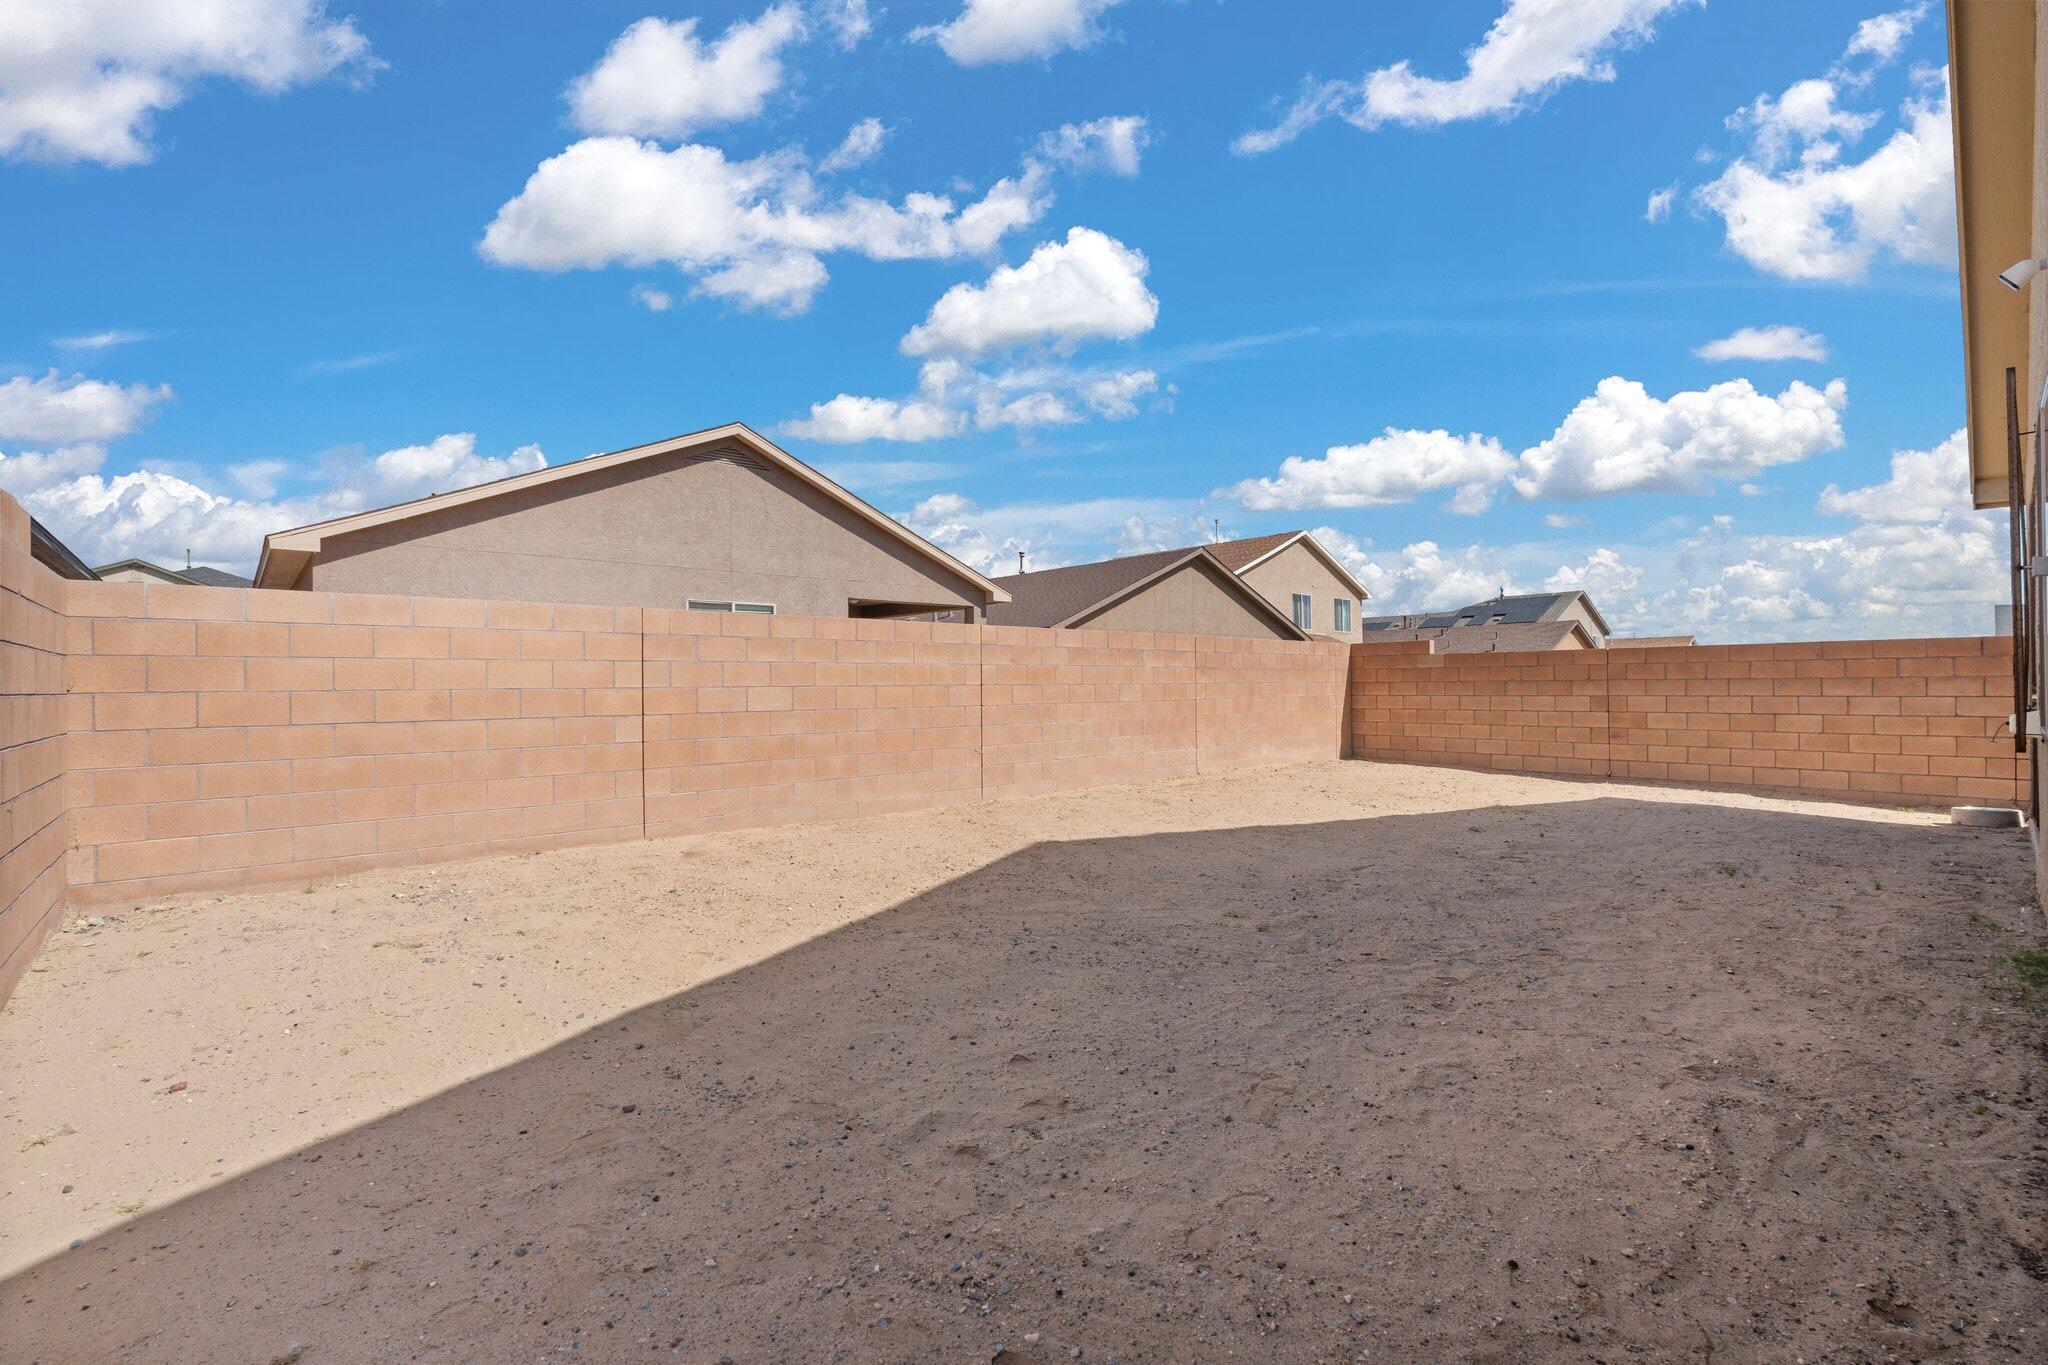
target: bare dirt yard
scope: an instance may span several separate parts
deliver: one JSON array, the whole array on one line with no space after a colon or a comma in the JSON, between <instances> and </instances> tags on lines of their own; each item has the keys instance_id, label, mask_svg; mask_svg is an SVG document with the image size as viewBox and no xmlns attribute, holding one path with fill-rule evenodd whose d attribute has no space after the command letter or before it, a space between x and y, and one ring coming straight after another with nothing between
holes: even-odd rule
<instances>
[{"instance_id":1,"label":"bare dirt yard","mask_svg":"<svg viewBox=\"0 0 2048 1365\"><path fill-rule=\"evenodd\" d=\"M2048 1357L2043 1024L2020 997L2014 953L2041 948L2021 834L1958 829L1928 814L1334 761L832 825L563 852L193 903L116 908L58 934L0 1021L0 1359L27 1361L930 1361L2033 1359Z\"/></svg>"}]
</instances>

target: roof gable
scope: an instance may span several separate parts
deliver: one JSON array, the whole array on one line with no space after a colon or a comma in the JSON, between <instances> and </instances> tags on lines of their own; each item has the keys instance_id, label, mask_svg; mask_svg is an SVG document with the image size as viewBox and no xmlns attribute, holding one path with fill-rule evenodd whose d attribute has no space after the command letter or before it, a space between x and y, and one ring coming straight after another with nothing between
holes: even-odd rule
<instances>
[{"instance_id":1,"label":"roof gable","mask_svg":"<svg viewBox=\"0 0 2048 1365\"><path fill-rule=\"evenodd\" d=\"M1303 530L1231 542L1224 542L1208 547L1233 571L1241 576L1298 543L1310 552L1339 578L1359 601L1369 600L1371 594L1356 577L1308 531Z\"/></svg>"},{"instance_id":2,"label":"roof gable","mask_svg":"<svg viewBox=\"0 0 2048 1365\"><path fill-rule=\"evenodd\" d=\"M1250 609L1280 626L1289 639L1309 639L1291 620L1245 584L1208 546L1157 552L1001 578L995 581L1010 593L1006 605L991 608L989 618L992 624L1064 628L1101 613L1190 564L1199 562L1214 568L1222 580Z\"/></svg>"},{"instance_id":3,"label":"roof gable","mask_svg":"<svg viewBox=\"0 0 2048 1365\"><path fill-rule=\"evenodd\" d=\"M277 588L289 587L306 563L319 554L326 539L530 489L656 457L737 445L836 503L854 515L986 593L988 602L1007 601L1007 594L996 583L773 444L743 424L735 423L405 502L266 535L254 585Z\"/></svg>"}]
</instances>

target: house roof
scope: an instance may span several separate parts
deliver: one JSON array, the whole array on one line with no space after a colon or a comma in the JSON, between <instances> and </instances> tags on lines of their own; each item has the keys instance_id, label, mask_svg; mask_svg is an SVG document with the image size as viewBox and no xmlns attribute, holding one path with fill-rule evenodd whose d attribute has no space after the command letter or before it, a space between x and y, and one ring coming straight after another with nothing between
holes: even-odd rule
<instances>
[{"instance_id":1,"label":"house roof","mask_svg":"<svg viewBox=\"0 0 2048 1365\"><path fill-rule=\"evenodd\" d=\"M124 570L138 569L161 575L171 581L200 586L229 587L250 587L253 583L250 579L204 565L189 565L183 569L174 569L138 558L131 558L100 566L94 572L97 577Z\"/></svg>"},{"instance_id":2,"label":"house roof","mask_svg":"<svg viewBox=\"0 0 2048 1365\"><path fill-rule=\"evenodd\" d=\"M1997 281L1998 272L2032 255L2036 106L2036 6L2001 0L1948 0L1949 74L1965 366L1965 390L1973 504L1979 508L2005 505L2010 501L2005 369L2017 369L2021 430L2031 425L2036 398L2030 391L2030 316L2039 282L2014 294Z\"/></svg>"},{"instance_id":3,"label":"house roof","mask_svg":"<svg viewBox=\"0 0 2048 1365\"><path fill-rule=\"evenodd\" d=\"M89 581L97 578L97 574L80 559L39 521L30 517L30 543L32 557L62 577L74 580Z\"/></svg>"},{"instance_id":4,"label":"house roof","mask_svg":"<svg viewBox=\"0 0 2048 1365\"><path fill-rule=\"evenodd\" d=\"M1283 628L1289 639L1311 638L1261 596L1248 588L1210 547L1200 546L1149 553L1061 568L1007 576L994 580L1008 594L1002 604L988 608L990 624L1047 627L1062 627L1110 607L1190 563L1200 561L1213 565L1226 580L1242 589L1242 600Z\"/></svg>"},{"instance_id":5,"label":"house roof","mask_svg":"<svg viewBox=\"0 0 2048 1365\"><path fill-rule=\"evenodd\" d=\"M1474 618L1464 624L1531 624L1557 621L1576 601L1581 601L1603 635L1609 634L1609 626L1592 601L1582 590L1566 590L1552 593L1508 595L1448 610L1391 617L1371 617L1361 622L1362 628L1376 634L1398 629L1441 629L1460 626L1460 618Z\"/></svg>"},{"instance_id":6,"label":"house roof","mask_svg":"<svg viewBox=\"0 0 2048 1365\"><path fill-rule=\"evenodd\" d=\"M1241 575L1299 542L1332 570L1361 601L1371 596L1363 585L1306 530L1295 530L1264 536L1211 543L1204 547L1229 569Z\"/></svg>"},{"instance_id":7,"label":"house roof","mask_svg":"<svg viewBox=\"0 0 2048 1365\"><path fill-rule=\"evenodd\" d=\"M991 602L1008 601L1006 592L991 579L958 560L741 423L732 423L385 507L266 535L254 582L261 587L288 587L306 563L320 552L324 539L391 523L652 458L731 445L740 445L903 544L981 589Z\"/></svg>"},{"instance_id":8,"label":"house roof","mask_svg":"<svg viewBox=\"0 0 2048 1365\"><path fill-rule=\"evenodd\" d=\"M1612 648L1632 648L1683 647L1695 646L1697 642L1695 636L1688 634L1674 635L1623 637L1609 638L1608 645Z\"/></svg>"},{"instance_id":9,"label":"house roof","mask_svg":"<svg viewBox=\"0 0 2048 1365\"><path fill-rule=\"evenodd\" d=\"M1577 636L1583 647L1594 648L1598 644L1579 622L1570 620L1551 620L1436 627L1390 628L1369 632L1368 643L1432 640L1438 654L1540 651L1556 650L1570 637Z\"/></svg>"}]
</instances>

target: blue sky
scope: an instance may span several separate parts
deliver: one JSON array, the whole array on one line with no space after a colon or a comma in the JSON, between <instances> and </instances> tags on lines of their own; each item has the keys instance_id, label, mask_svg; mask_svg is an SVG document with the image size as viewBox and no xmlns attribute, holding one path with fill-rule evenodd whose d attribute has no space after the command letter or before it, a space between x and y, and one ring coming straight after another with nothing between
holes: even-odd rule
<instances>
[{"instance_id":1,"label":"blue sky","mask_svg":"<svg viewBox=\"0 0 2048 1365\"><path fill-rule=\"evenodd\" d=\"M1043 566L1227 535L1318 527L1391 612L1454 603L1507 587L1588 586L1625 631L1687 630L1718 640L1981 632L2002 592L2002 518L1967 511L1942 14L1938 6L1665 0L1455 0L1425 5L1204 0L532 5L365 3L265 0L213 19L155 0L83 0L10 18L38 39L0 55L0 249L11 265L0 323L0 482L95 563L130 554L247 569L265 530L737 419L748 422L958 553L992 567Z\"/></svg>"}]
</instances>

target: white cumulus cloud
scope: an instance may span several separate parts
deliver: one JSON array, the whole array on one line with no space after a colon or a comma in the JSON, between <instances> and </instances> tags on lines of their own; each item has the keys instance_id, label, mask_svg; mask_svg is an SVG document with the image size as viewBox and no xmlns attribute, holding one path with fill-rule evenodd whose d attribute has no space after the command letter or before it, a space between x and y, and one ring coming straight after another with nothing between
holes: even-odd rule
<instances>
[{"instance_id":1,"label":"white cumulus cloud","mask_svg":"<svg viewBox=\"0 0 2048 1365\"><path fill-rule=\"evenodd\" d=\"M887 135L887 128L879 118L868 117L852 126L842 141L819 162L819 170L829 173L856 168L873 160L880 152Z\"/></svg>"},{"instance_id":2,"label":"white cumulus cloud","mask_svg":"<svg viewBox=\"0 0 2048 1365\"><path fill-rule=\"evenodd\" d=\"M706 126L752 119L783 82L782 50L805 33L802 12L792 4L777 4L754 18L734 22L710 44L698 37L696 19L642 18L623 31L596 66L572 83L566 95L574 124L588 133L677 138Z\"/></svg>"},{"instance_id":3,"label":"white cumulus cloud","mask_svg":"<svg viewBox=\"0 0 2048 1365\"><path fill-rule=\"evenodd\" d=\"M1844 143L1857 140L1881 119L1877 112L1843 110L1836 105L1837 89L1831 80L1811 78L1795 82L1778 96L1761 95L1726 120L1728 127L1748 135L1751 160L1764 168L1777 167L1795 155L1808 164L1836 160Z\"/></svg>"},{"instance_id":4,"label":"white cumulus cloud","mask_svg":"<svg viewBox=\"0 0 2048 1365\"><path fill-rule=\"evenodd\" d=\"M1795 381L1777 396L1759 392L1747 379L1737 379L1661 399L1651 395L1641 383L1614 376L1600 381L1592 395L1578 403L1551 437L1522 453L1513 485L1526 498L1581 498L1640 492L1697 492L1717 482L1745 479L1768 467L1795 462L1843 444L1840 413L1847 401L1846 384L1834 379L1823 390Z\"/></svg>"},{"instance_id":5,"label":"white cumulus cloud","mask_svg":"<svg viewBox=\"0 0 2048 1365\"><path fill-rule=\"evenodd\" d=\"M1890 476L1885 483L1844 491L1829 483L1818 499L1817 510L1824 515L1849 516L1865 522L1932 523L1972 511L1971 484L1966 430L1958 430L1929 451L1902 450L1891 455Z\"/></svg>"},{"instance_id":6,"label":"white cumulus cloud","mask_svg":"<svg viewBox=\"0 0 2048 1365\"><path fill-rule=\"evenodd\" d=\"M673 307L674 301L673 296L667 291L645 283L640 283L633 286L629 294L633 302L649 311L658 313L668 311Z\"/></svg>"},{"instance_id":7,"label":"white cumulus cloud","mask_svg":"<svg viewBox=\"0 0 2048 1365\"><path fill-rule=\"evenodd\" d=\"M1133 517L1144 523L1160 523L1192 516L1187 504L1155 499L1103 498L1063 503L1018 503L985 507L962 495L946 491L928 497L900 515L899 520L964 561L992 574L1016 573L1018 550L1027 551L1029 569L1038 570L1107 557L1129 542Z\"/></svg>"},{"instance_id":8,"label":"white cumulus cloud","mask_svg":"<svg viewBox=\"0 0 2048 1365\"><path fill-rule=\"evenodd\" d=\"M1845 160L1844 145L1859 140L1880 120L1877 114L1839 110L1834 80L1801 80L1775 100L1763 96L1729 121L1749 136L1748 147L1713 180L1694 191L1694 202L1723 219L1727 248L1759 270L1787 279L1838 282L1860 281L1880 261L1946 266L1954 261L1956 236L1950 98L1944 73L1925 73L1919 91L1905 101L1892 134L1860 161Z\"/></svg>"},{"instance_id":9,"label":"white cumulus cloud","mask_svg":"<svg viewBox=\"0 0 2048 1365\"><path fill-rule=\"evenodd\" d=\"M688 143L672 149L620 136L582 139L540 165L519 194L502 206L486 231L479 250L495 264L547 271L669 264L694 277L696 291L785 315L802 312L828 277L822 254L845 251L878 260L942 259L985 252L1009 232L1038 219L1051 204L1048 169L1036 162L991 187L980 200L962 207L943 195L911 194L899 204L857 194L826 198L798 157L785 151L732 162L718 148Z\"/></svg>"},{"instance_id":10,"label":"white cumulus cloud","mask_svg":"<svg viewBox=\"0 0 2048 1365\"><path fill-rule=\"evenodd\" d=\"M74 375L66 377L53 370L39 377L18 375L0 384L0 441L69 443L109 441L139 429L154 407L173 398L169 385L132 384L124 386Z\"/></svg>"},{"instance_id":11,"label":"white cumulus cloud","mask_svg":"<svg viewBox=\"0 0 2048 1365\"><path fill-rule=\"evenodd\" d=\"M1450 511L1477 514L1489 505L1497 487L1515 468L1514 457L1494 438L1471 434L1460 436L1441 429L1431 431L1390 428L1367 442L1330 447L1321 458L1287 457L1275 477L1245 480L1223 494L1254 510L1374 507L1406 502L1424 493L1451 490Z\"/></svg>"},{"instance_id":12,"label":"white cumulus cloud","mask_svg":"<svg viewBox=\"0 0 2048 1365\"><path fill-rule=\"evenodd\" d=\"M1742 327L1729 335L1706 343L1694 349L1695 356L1708 361L1754 361L1767 362L1793 360L1823 362L1829 357L1824 338L1804 328L1787 325L1770 325L1761 327Z\"/></svg>"},{"instance_id":13,"label":"white cumulus cloud","mask_svg":"<svg viewBox=\"0 0 2048 1365\"><path fill-rule=\"evenodd\" d=\"M154 117L181 104L204 82L223 79L270 95L338 73L367 74L375 68L368 40L351 19L332 17L324 0L12 0L0 8L0 155L56 163L94 162L115 168L151 161Z\"/></svg>"},{"instance_id":14,"label":"white cumulus cloud","mask_svg":"<svg viewBox=\"0 0 2048 1365\"><path fill-rule=\"evenodd\" d=\"M1653 37L1654 23L1668 11L1692 0L1510 0L1478 45L1467 51L1465 72L1451 80L1420 75L1406 59L1370 72L1360 80L1308 81L1277 125L1243 134L1232 145L1239 155L1257 155L1287 144L1318 123L1335 116L1368 131L1392 123L1420 128L1485 117L1509 118L1525 110L1558 87L1576 81L1608 82L1617 78L1612 58L1620 50Z\"/></svg>"},{"instance_id":15,"label":"white cumulus cloud","mask_svg":"<svg viewBox=\"0 0 2048 1365\"><path fill-rule=\"evenodd\" d=\"M252 496L243 499L216 491L176 474L148 467L109 477L91 470L26 491L24 506L88 562L101 563L128 557L180 564L188 550L194 562L245 572L252 568L265 534L297 525L541 468L546 462L537 446L523 446L503 456L479 455L474 434L453 432L423 444L391 449L371 458L339 458L326 470L323 489L302 498L278 499L272 495L289 466L281 461L251 461L230 471ZM0 481L15 491L7 476L12 461L0 461Z\"/></svg>"},{"instance_id":16,"label":"white cumulus cloud","mask_svg":"<svg viewBox=\"0 0 2048 1365\"><path fill-rule=\"evenodd\" d=\"M1928 11L1929 4L1920 3L1901 10L1883 13L1861 20L1844 51L1844 63L1857 56L1867 58L1876 65L1888 64L1899 56L1912 33Z\"/></svg>"},{"instance_id":17,"label":"white cumulus cloud","mask_svg":"<svg viewBox=\"0 0 2048 1365\"><path fill-rule=\"evenodd\" d=\"M850 51L872 32L873 24L866 0L826 0L821 9L821 14L837 45L843 50Z\"/></svg>"},{"instance_id":18,"label":"white cumulus cloud","mask_svg":"<svg viewBox=\"0 0 2048 1365\"><path fill-rule=\"evenodd\" d=\"M1160 303L1144 283L1149 266L1142 253L1099 231L1076 226L1063 241L1042 243L1022 265L997 267L982 285L963 284L952 287L933 305L925 321L912 328L900 345L905 354L975 357L1024 346L1044 345L1059 349L1096 339L1128 340L1153 328Z\"/></svg>"},{"instance_id":19,"label":"white cumulus cloud","mask_svg":"<svg viewBox=\"0 0 2048 1365\"><path fill-rule=\"evenodd\" d=\"M965 0L961 12L949 21L912 30L912 39L934 41L958 65L974 66L1052 56L1059 51L1088 47L1104 36L1096 20L1122 0Z\"/></svg>"},{"instance_id":20,"label":"white cumulus cloud","mask_svg":"<svg viewBox=\"0 0 2048 1365\"><path fill-rule=\"evenodd\" d=\"M1147 120L1140 116L1108 116L1083 123L1069 123L1040 137L1036 153L1046 161L1077 171L1099 171L1126 178L1138 175L1142 153L1150 145L1151 135Z\"/></svg>"},{"instance_id":21,"label":"white cumulus cloud","mask_svg":"<svg viewBox=\"0 0 2048 1365\"><path fill-rule=\"evenodd\" d=\"M809 418L783 424L781 431L789 436L831 443L854 443L877 440L904 442L920 442L959 435L967 429L967 414L933 402L918 400L900 401L841 393L828 401L811 405Z\"/></svg>"},{"instance_id":22,"label":"white cumulus cloud","mask_svg":"<svg viewBox=\"0 0 2048 1365\"><path fill-rule=\"evenodd\" d=\"M1576 499L1645 492L1690 493L1841 446L1841 410L1847 402L1846 385L1839 379L1820 389L1796 381L1776 396L1760 392L1745 378L1658 399L1638 382L1610 375L1574 407L1549 438L1514 455L1492 436L1393 428L1362 444L1330 447L1322 457L1287 457L1275 477L1246 480L1218 493L1252 509L1363 507L1404 503L1426 493L1451 490L1448 511L1483 512L1504 483L1524 498Z\"/></svg>"},{"instance_id":23,"label":"white cumulus cloud","mask_svg":"<svg viewBox=\"0 0 2048 1365\"><path fill-rule=\"evenodd\" d=\"M105 449L98 444L88 443L61 447L47 451L20 450L11 456L0 452L0 487L20 499L30 494L98 470L105 461Z\"/></svg>"},{"instance_id":24,"label":"white cumulus cloud","mask_svg":"<svg viewBox=\"0 0 2048 1365\"><path fill-rule=\"evenodd\" d=\"M1515 588L1515 577L1496 552L1480 544L1449 551L1432 540L1415 541L1395 551L1384 551L1333 527L1323 526L1313 529L1313 537L1348 569L1368 591L1367 615L1392 615L1416 613L1462 605Z\"/></svg>"},{"instance_id":25,"label":"white cumulus cloud","mask_svg":"<svg viewBox=\"0 0 2048 1365\"><path fill-rule=\"evenodd\" d=\"M1677 187L1672 185L1657 189L1648 196L1644 214L1644 221L1655 224L1662 221L1669 216L1677 195Z\"/></svg>"}]
</instances>

